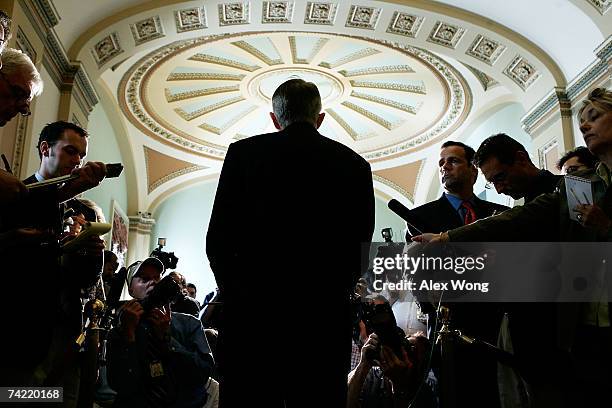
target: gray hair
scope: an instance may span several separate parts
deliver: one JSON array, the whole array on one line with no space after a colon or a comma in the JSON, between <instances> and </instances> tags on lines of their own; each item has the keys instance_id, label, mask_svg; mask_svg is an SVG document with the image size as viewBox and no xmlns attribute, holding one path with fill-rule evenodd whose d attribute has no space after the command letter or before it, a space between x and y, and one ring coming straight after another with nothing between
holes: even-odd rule
<instances>
[{"instance_id":1,"label":"gray hair","mask_svg":"<svg viewBox=\"0 0 612 408\"><path fill-rule=\"evenodd\" d=\"M316 126L317 120L322 107L321 98L318 89L314 83L308 82L301 79L290 79L279 86L275 91L272 98L273 111L282 129L296 122L306 122Z\"/></svg>"},{"instance_id":2,"label":"gray hair","mask_svg":"<svg viewBox=\"0 0 612 408\"><path fill-rule=\"evenodd\" d=\"M32 85L33 96L39 96L43 90L43 82L40 74L28 56L24 53L22 51L10 48L6 48L2 54L2 67L0 71L5 75L20 74L24 75Z\"/></svg>"}]
</instances>

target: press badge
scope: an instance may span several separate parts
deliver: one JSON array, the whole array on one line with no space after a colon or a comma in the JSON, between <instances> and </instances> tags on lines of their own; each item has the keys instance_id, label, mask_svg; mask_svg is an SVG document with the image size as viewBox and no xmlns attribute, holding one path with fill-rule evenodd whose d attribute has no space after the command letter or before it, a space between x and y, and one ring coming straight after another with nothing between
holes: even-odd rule
<instances>
[{"instance_id":1,"label":"press badge","mask_svg":"<svg viewBox=\"0 0 612 408\"><path fill-rule=\"evenodd\" d=\"M162 364L160 361L154 361L149 364L150 372L151 377L154 378L159 377L164 375L164 372Z\"/></svg>"}]
</instances>

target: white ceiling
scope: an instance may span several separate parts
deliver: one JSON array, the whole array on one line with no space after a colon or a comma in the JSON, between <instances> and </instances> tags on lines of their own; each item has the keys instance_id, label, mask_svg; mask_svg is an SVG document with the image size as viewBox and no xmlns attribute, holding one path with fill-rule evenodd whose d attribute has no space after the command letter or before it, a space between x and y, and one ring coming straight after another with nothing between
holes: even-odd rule
<instances>
[{"instance_id":1,"label":"white ceiling","mask_svg":"<svg viewBox=\"0 0 612 408\"><path fill-rule=\"evenodd\" d=\"M323 89L327 115L324 133L352 147L371 161L374 170L394 168L421 161L428 163L422 167L430 170L434 142L450 135L460 139L466 129L473 129L489 110L506 103L520 103L526 112L558 86L565 86L596 59L594 51L612 32L612 11L603 14L588 0L388 0L384 1L346 0L294 0L290 22L264 21L263 0L220 0L176 1L107 0L103 1L53 0L61 19L55 30L71 58L82 61L112 119L124 127L137 173L146 172L145 146L168 157L196 165L195 171L153 190L139 183L139 201L149 204L176 190L176 185L217 174L227 145L235 140L272 129L266 115L270 92L281 79L296 74L306 75ZM196 8L204 10L207 23L194 30L180 30L178 12ZM311 2L336 4L335 19L326 23L307 21ZM352 81L424 84L426 92L400 92L380 86L354 87ZM248 21L223 22L221 9L229 3L249 6ZM398 13L422 19L414 32L408 34L390 30ZM200 78L195 80L172 80L172 74L231 74L241 79ZM473 54L480 38L489 41L497 50L490 59ZM355 8L371 8L373 25L355 25ZM423 201L432 178L418 178L417 194ZM386 70L381 76L370 71L391 66L408 66L416 72ZM410 49L432 56L427 61L410 55ZM331 39L315 53L311 52L322 38ZM432 37L441 24L451 27L451 31L440 30L438 39ZM379 52L352 57L368 48L375 48ZM445 70L456 77L455 86L443 75ZM312 56L311 62L295 62L295 51L300 59ZM203 60L192 59L196 53L209 55ZM139 39L138 29L146 37L151 29L154 35ZM298 38L292 52L290 37ZM209 92L209 88L231 88L222 91ZM341 71L358 72L357 76L345 75ZM233 43L250 42L241 48ZM453 98L463 102L453 106Z\"/></svg>"},{"instance_id":2,"label":"white ceiling","mask_svg":"<svg viewBox=\"0 0 612 408\"><path fill-rule=\"evenodd\" d=\"M542 48L546 52L558 63L569 82L583 70L593 59L593 50L604 41L612 27L608 27L608 33L603 33L585 13L570 0L514 0L510 1L500 0L438 0L440 2L464 9L479 15L487 17L519 33ZM588 0L578 0L586 4Z\"/></svg>"}]
</instances>

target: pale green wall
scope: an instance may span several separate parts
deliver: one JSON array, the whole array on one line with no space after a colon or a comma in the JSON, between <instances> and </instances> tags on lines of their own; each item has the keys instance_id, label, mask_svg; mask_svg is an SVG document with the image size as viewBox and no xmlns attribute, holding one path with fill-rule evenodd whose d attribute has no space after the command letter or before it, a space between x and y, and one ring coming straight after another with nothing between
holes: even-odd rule
<instances>
[{"instance_id":1,"label":"pale green wall","mask_svg":"<svg viewBox=\"0 0 612 408\"><path fill-rule=\"evenodd\" d=\"M97 104L90 115L88 127L88 132L90 133L88 153L86 160L93 161L100 161L106 163L123 163L122 158L116 138L108 117L101 104ZM112 199L116 200L122 209L127 213L127 185L124 171L118 178L105 179L99 186L86 192L83 196L94 201L101 207L109 222L112 210Z\"/></svg>"},{"instance_id":2,"label":"pale green wall","mask_svg":"<svg viewBox=\"0 0 612 408\"><path fill-rule=\"evenodd\" d=\"M406 228L405 223L402 219L390 210L388 208L387 204L388 200L384 200L377 196L376 195L375 206L375 231L372 240L375 242L382 242L383 240L381 233L381 229L391 227L393 231L393 241L397 242L404 241L404 229Z\"/></svg>"},{"instance_id":3,"label":"pale green wall","mask_svg":"<svg viewBox=\"0 0 612 408\"><path fill-rule=\"evenodd\" d=\"M197 299L201 302L206 294L215 289L216 284L205 253L205 236L212 211L212 207L217 186L217 181L197 184L174 194L163 202L152 215L157 220L151 236L151 250L156 247L157 238L164 237L168 240L164 251L174 252L179 259L176 270L184 275L187 281L195 284L197 288Z\"/></svg>"}]
</instances>

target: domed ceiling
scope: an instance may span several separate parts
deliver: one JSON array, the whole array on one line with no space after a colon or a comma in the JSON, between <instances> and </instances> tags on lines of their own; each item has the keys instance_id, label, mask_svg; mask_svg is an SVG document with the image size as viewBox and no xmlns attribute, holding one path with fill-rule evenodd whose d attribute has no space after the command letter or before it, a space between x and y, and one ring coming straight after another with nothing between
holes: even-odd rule
<instances>
[{"instance_id":1,"label":"domed ceiling","mask_svg":"<svg viewBox=\"0 0 612 408\"><path fill-rule=\"evenodd\" d=\"M561 7L556 0L516 0L498 9L489 2L449 0L323 1L252 1L112 0L92 3L91 12L81 17L78 0L55 0L63 18L56 30L71 59L83 63L115 128L128 167L134 168L131 178L137 196L129 208L151 211L163 200L187 184L217 178L228 146L234 141L275 130L270 119L271 96L278 85L291 77L314 82L320 91L326 116L319 132L354 149L371 163L377 192L410 203L425 202L435 196L437 144L448 139L467 141L471 131L488 119L489 115L507 104L518 104L525 113L566 85L596 58L593 52L612 32L609 11L591 0L569 0ZM545 15L557 25L574 29L551 32L539 16Z\"/></svg>"},{"instance_id":2,"label":"domed ceiling","mask_svg":"<svg viewBox=\"0 0 612 408\"><path fill-rule=\"evenodd\" d=\"M394 154L444 136L466 117L471 103L470 91L462 76L449 64L432 53L415 47L354 37L307 32L260 32L235 35L221 35L176 42L152 52L136 63L123 79L120 94L130 114L128 118L144 132L155 138L204 155L221 158L231 141L274 130L269 115L272 93L281 83L291 78L299 78L315 83L319 89L327 117L320 130L323 134L347 145L368 158L379 158Z\"/></svg>"}]
</instances>

